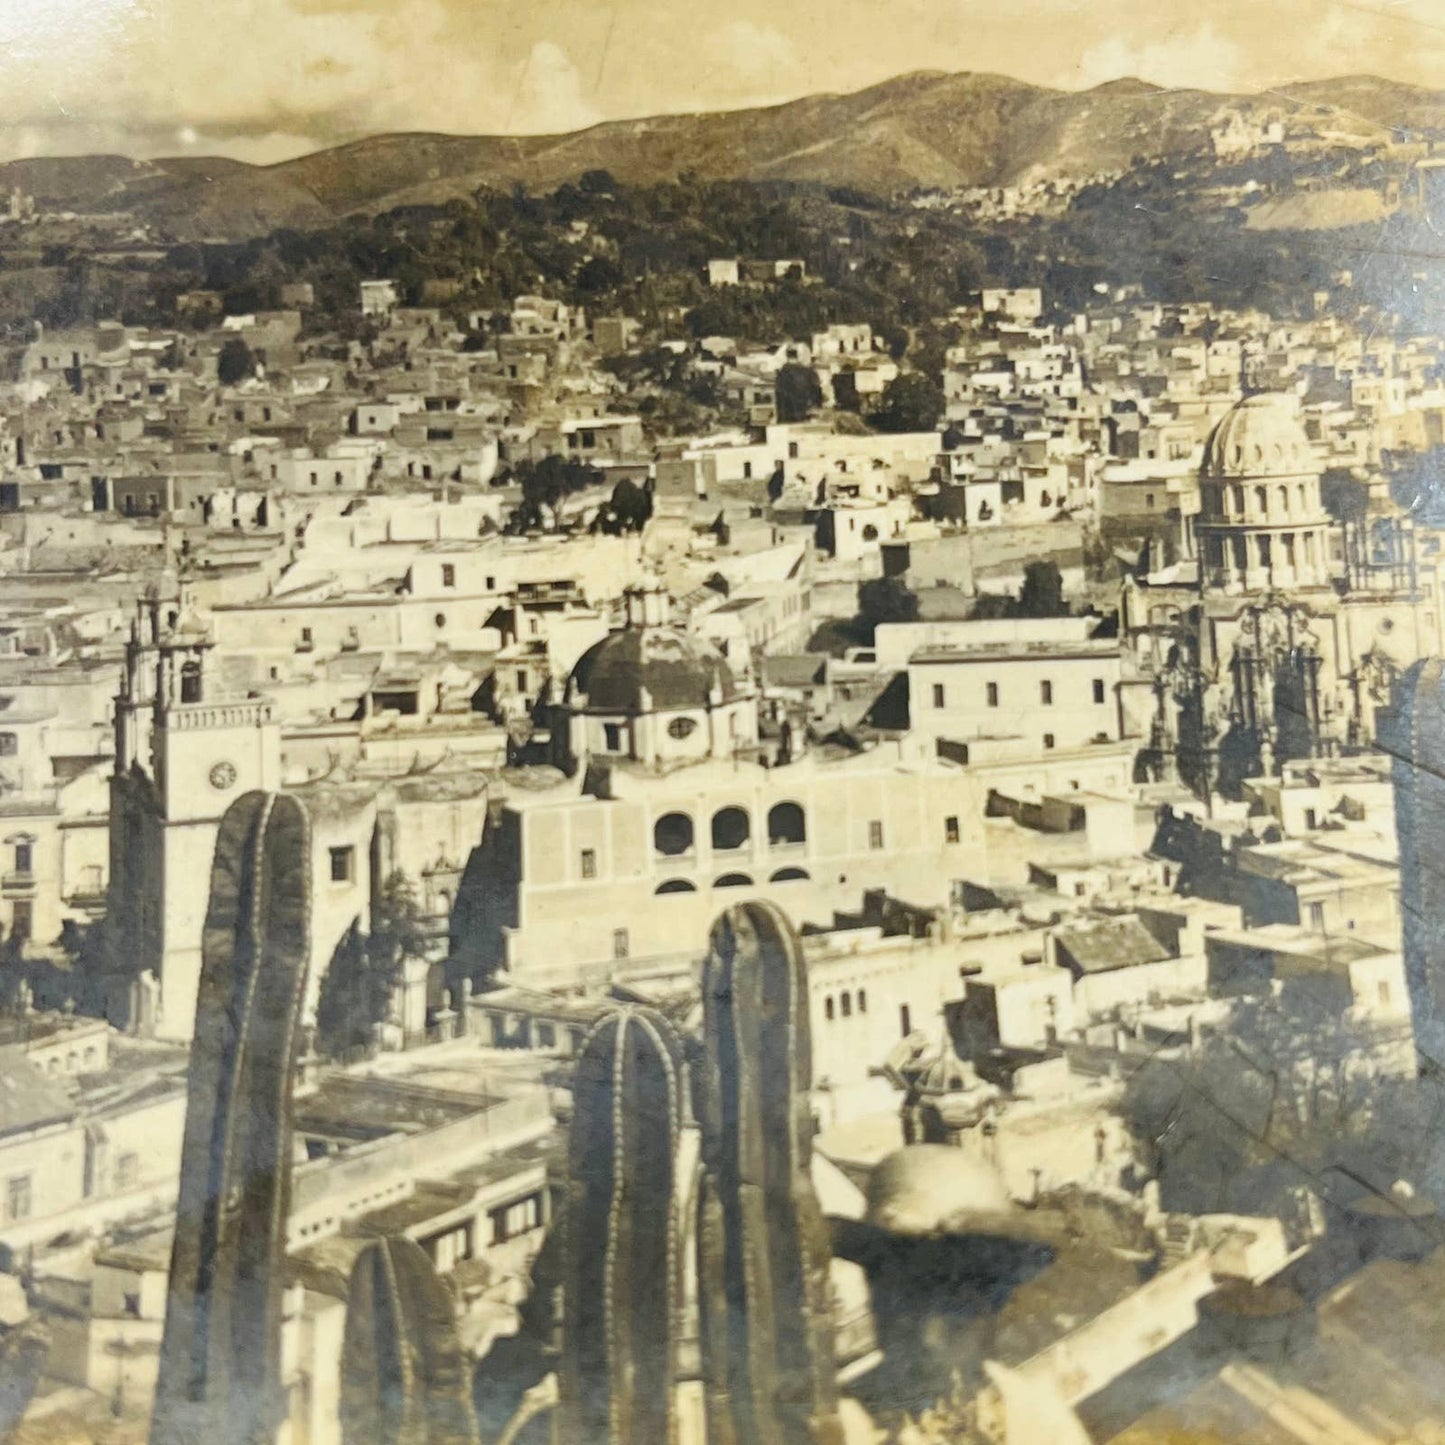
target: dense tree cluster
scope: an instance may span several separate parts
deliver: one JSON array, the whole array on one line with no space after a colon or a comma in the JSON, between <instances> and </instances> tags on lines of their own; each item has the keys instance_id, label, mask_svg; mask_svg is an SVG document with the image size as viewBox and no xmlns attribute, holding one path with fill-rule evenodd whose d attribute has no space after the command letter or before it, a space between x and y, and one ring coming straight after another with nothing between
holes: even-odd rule
<instances>
[{"instance_id":1,"label":"dense tree cluster","mask_svg":"<svg viewBox=\"0 0 1445 1445\"><path fill-rule=\"evenodd\" d=\"M898 577L881 577L862 582L858 590L859 613L858 618L860 630L871 644L877 626L890 623L903 623L917 621L920 615L917 596Z\"/></svg>"},{"instance_id":2,"label":"dense tree cluster","mask_svg":"<svg viewBox=\"0 0 1445 1445\"><path fill-rule=\"evenodd\" d=\"M585 463L553 454L536 461L523 460L513 471L511 479L521 486L522 498L509 518L506 529L509 534L520 534L530 531L555 529L559 523L562 504L567 497L601 482L603 474Z\"/></svg>"},{"instance_id":3,"label":"dense tree cluster","mask_svg":"<svg viewBox=\"0 0 1445 1445\"><path fill-rule=\"evenodd\" d=\"M403 872L390 873L373 903L370 933L364 933L355 925L337 947L322 981L317 1008L317 1047L323 1054L334 1057L343 1055L349 1050L371 1046L374 1028L387 1019L406 960L426 957L427 939L413 883Z\"/></svg>"},{"instance_id":4,"label":"dense tree cluster","mask_svg":"<svg viewBox=\"0 0 1445 1445\"><path fill-rule=\"evenodd\" d=\"M363 278L394 277L406 304L440 304L458 320L538 289L602 313L619 310L639 318L647 335L723 335L755 340L802 339L832 322L870 322L893 354L938 381L947 315L982 285L1038 285L1061 313L1079 309L1113 286L1134 285L1156 300L1211 300L1296 315L1356 248L1370 259L1355 280L1357 299L1394 305L1413 297L1423 325L1445 299L1445 279L1414 276L1433 242L1421 218L1401 213L1381 226L1302 232L1245 229L1243 209L1220 208L1212 197L1231 179L1229 168L1203 158L1181 172L1175 162L1138 163L1120 177L1086 185L1060 214L989 220L817 184L704 180L685 174L670 182L633 187L598 169L545 195L485 187L470 197L350 217L313 231L285 228L249 241L177 243L157 262L102 263L82 245L51 245L24 259L0 254L0 319L16 327L33 316L54 327L116 316L131 324L199 324L195 293L213 292L227 313L278 308L287 282L310 282L316 300L306 319L313 333L358 334L357 287ZM705 262L718 257L797 259L805 271L761 286L708 287ZM1277 158L1279 194L1323 178ZM1367 157L1344 180L1362 186L1378 180Z\"/></svg>"}]
</instances>

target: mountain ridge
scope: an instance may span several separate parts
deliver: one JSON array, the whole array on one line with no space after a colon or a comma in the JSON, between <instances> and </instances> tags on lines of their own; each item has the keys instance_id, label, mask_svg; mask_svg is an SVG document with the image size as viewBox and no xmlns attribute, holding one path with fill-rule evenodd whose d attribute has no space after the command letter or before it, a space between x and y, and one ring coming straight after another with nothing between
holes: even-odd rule
<instances>
[{"instance_id":1,"label":"mountain ridge","mask_svg":"<svg viewBox=\"0 0 1445 1445\"><path fill-rule=\"evenodd\" d=\"M481 186L554 187L592 169L607 169L624 183L651 184L689 172L702 178L821 183L888 194L917 187L998 186L1126 169L1137 158L1162 159L1207 147L1210 129L1233 114L1247 121L1296 116L1360 144L1406 133L1445 134L1445 92L1359 73L1242 95L1160 86L1127 77L1081 91L1054 90L986 72L914 71L856 91L813 95L764 107L604 121L577 132L537 136L474 136L429 132L394 132L364 137L263 167L224 157L164 157L142 162L121 156L42 157L0 164L0 190L19 185L48 209L115 210L135 215L174 239L241 238L288 226L312 229L351 215L468 196Z\"/></svg>"}]
</instances>

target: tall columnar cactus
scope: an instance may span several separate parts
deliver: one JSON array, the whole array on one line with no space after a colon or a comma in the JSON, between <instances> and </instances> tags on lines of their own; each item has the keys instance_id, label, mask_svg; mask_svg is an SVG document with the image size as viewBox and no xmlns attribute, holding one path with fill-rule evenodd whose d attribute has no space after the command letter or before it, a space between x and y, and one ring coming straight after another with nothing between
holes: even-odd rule
<instances>
[{"instance_id":1,"label":"tall columnar cactus","mask_svg":"<svg viewBox=\"0 0 1445 1445\"><path fill-rule=\"evenodd\" d=\"M216 1445L271 1443L286 1406L280 1368L283 1261L290 1187L292 1084L309 939L309 828L306 814L294 798L252 792L235 801L221 821L212 869L191 1063L176 1228L151 1440L154 1445L187 1445L200 1439Z\"/></svg>"},{"instance_id":2,"label":"tall columnar cactus","mask_svg":"<svg viewBox=\"0 0 1445 1445\"><path fill-rule=\"evenodd\" d=\"M703 984L705 1059L698 1085L703 1164L699 1204L699 1292L710 1445L841 1445L830 1310L828 1235L811 1179L811 1047L804 961L797 936L783 913L772 904L756 901L729 909L714 926Z\"/></svg>"},{"instance_id":3,"label":"tall columnar cactus","mask_svg":"<svg viewBox=\"0 0 1445 1445\"><path fill-rule=\"evenodd\" d=\"M560 1383L562 1413L560 1439L571 1445L663 1445L676 1438L674 1396L680 1304L679 1224L675 1202L678 1191L678 1139L684 1104L685 1075L679 1039L662 1015L642 1008L623 1008L596 1026L582 1048L575 1076L575 1105L569 1144L563 1287L564 1328Z\"/></svg>"},{"instance_id":4,"label":"tall columnar cactus","mask_svg":"<svg viewBox=\"0 0 1445 1445\"><path fill-rule=\"evenodd\" d=\"M340 1418L343 1445L477 1445L478 1433L473 1412L467 1357L458 1339L451 1297L422 1248L407 1238L390 1237L369 1243L356 1258L350 1278L343 1342Z\"/></svg>"}]
</instances>

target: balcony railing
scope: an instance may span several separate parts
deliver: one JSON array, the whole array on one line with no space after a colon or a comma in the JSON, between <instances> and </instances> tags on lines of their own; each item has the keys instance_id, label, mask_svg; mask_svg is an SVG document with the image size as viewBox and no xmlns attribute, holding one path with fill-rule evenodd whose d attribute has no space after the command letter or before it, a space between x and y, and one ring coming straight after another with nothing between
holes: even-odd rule
<instances>
[{"instance_id":1,"label":"balcony railing","mask_svg":"<svg viewBox=\"0 0 1445 1445\"><path fill-rule=\"evenodd\" d=\"M166 714L166 726L173 731L205 730L220 727L251 727L260 726L272 720L273 704L267 699L249 699L230 702L184 704L171 707Z\"/></svg>"}]
</instances>

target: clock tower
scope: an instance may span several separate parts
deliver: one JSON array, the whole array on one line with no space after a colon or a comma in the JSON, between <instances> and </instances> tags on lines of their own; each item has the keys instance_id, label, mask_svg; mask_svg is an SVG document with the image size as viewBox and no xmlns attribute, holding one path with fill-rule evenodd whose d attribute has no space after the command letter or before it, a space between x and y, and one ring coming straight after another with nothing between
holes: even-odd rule
<instances>
[{"instance_id":1,"label":"clock tower","mask_svg":"<svg viewBox=\"0 0 1445 1445\"><path fill-rule=\"evenodd\" d=\"M274 790L280 785L280 733L269 699L224 694L213 677L210 632L183 595L173 602L149 596L139 606L127 646L122 686L115 705L116 763L111 789L110 880L107 915L114 982L109 1010L114 1023L174 1040L187 1041L192 1036L211 865L220 818L234 798L251 789ZM159 992L144 983L152 974Z\"/></svg>"}]
</instances>

